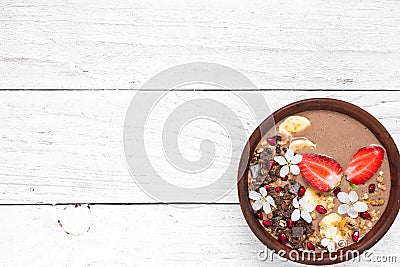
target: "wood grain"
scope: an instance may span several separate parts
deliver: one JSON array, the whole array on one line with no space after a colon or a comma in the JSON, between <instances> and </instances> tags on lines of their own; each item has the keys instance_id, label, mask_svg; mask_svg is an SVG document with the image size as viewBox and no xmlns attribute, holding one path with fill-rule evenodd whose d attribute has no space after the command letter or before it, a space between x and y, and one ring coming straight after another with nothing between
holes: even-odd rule
<instances>
[{"instance_id":1,"label":"wood grain","mask_svg":"<svg viewBox=\"0 0 400 267\"><path fill-rule=\"evenodd\" d=\"M156 201L144 193L133 180L126 166L123 150L122 133L125 113L129 104L135 93L131 92L94 91L54 92L19 92L2 91L0 95L0 121L1 135L0 144L0 203L147 203ZM398 146L400 142L400 121L397 108L400 102L400 94L396 92L334 92L271 91L262 93L273 111L293 101L313 97L330 97L345 100L360 106L378 118L391 134ZM258 124L249 113L233 101L232 92L205 92L209 96L214 95L239 114L246 123L242 124L250 134ZM192 92L182 92L168 103L160 104L151 115L157 118L168 115L184 97L198 93ZM182 147L195 155L199 150L200 135L192 128L190 138L182 137L191 145ZM186 185L187 176L164 171L165 178L174 183ZM218 169L210 174L201 176L198 181L192 181L191 184L198 185L211 183L218 174ZM219 201L229 203L237 203L237 195L235 189ZM150 142L146 143L150 150L157 150L162 143ZM150 157L153 162L159 162L163 159L162 154ZM211 134L218 137L225 136L217 127ZM187 201L196 202L196 195L191 195ZM233 156L239 158L242 151L234 151ZM235 187L236 173L230 184ZM221 166L229 162L222 157ZM151 177L147 177L150 185L155 180ZM265 109L264 105L253 109ZM264 110L264 118L268 115L268 111ZM146 169L140 175L147 176Z\"/></svg>"},{"instance_id":2,"label":"wood grain","mask_svg":"<svg viewBox=\"0 0 400 267\"><path fill-rule=\"evenodd\" d=\"M96 205L89 208L69 206L66 211L64 206L16 206L10 207L0 206L1 221L0 248L4 257L0 257L0 265L9 266L152 266L156 264L185 266L195 263L202 266L241 266L245 265L262 266L273 264L277 266L301 266L288 262L280 262L275 255L273 263L269 260L265 262L258 260L256 253L264 248L252 234L245 222L238 205L210 205L199 208L190 208L186 205L177 207L165 205L129 206L112 206ZM395 263L378 263L376 257L383 255L396 257L399 262L400 252L395 249L387 250L399 246L400 234L400 225L398 219L385 237L369 251L371 263L362 258L360 263L348 262L337 266L353 266L357 264L372 266L395 266ZM80 220L85 214L91 218L91 227L89 231L79 235L66 234L58 223L59 219L65 227L70 227L63 219L66 212L70 216L75 215L73 222L77 232L80 227L86 229L87 223ZM74 212L74 208L82 210Z\"/></svg>"},{"instance_id":3,"label":"wood grain","mask_svg":"<svg viewBox=\"0 0 400 267\"><path fill-rule=\"evenodd\" d=\"M400 89L400 53L400 7L396 1L312 1L233 1L224 0L220 1L177 0L159 1L111 1L56 1L21 0L17 1L2 1L0 9L0 89L33 88L66 89L70 88L95 89L134 89L159 72L173 66L189 62L204 61L224 64L245 73L259 88L303 89Z\"/></svg>"}]
</instances>

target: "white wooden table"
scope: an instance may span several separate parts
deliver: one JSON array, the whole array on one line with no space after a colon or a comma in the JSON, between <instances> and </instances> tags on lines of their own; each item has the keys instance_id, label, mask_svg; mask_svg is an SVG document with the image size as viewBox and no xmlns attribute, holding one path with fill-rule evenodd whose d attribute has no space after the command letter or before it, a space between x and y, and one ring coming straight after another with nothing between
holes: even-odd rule
<instances>
[{"instance_id":1,"label":"white wooden table","mask_svg":"<svg viewBox=\"0 0 400 267\"><path fill-rule=\"evenodd\" d=\"M129 104L142 84L160 71L184 63L202 61L223 64L242 72L257 85L273 110L296 100L313 97L332 97L355 103L376 116L392 135L396 143L400 145L400 4L396 1L310 1L306 0L292 1L176 1L75 1L3 0L0 7L0 266L129 266L156 265L264 266L272 263L259 261L256 252L264 248L250 231L241 213L235 189L214 204L193 208L193 203L166 204L155 201L141 190L133 180L125 163L122 140L124 117ZM372 248L373 255L393 256L400 262L400 223L398 218L386 236ZM366 266L395 266L395 263L361 262ZM293 266L297 264L275 261L276 266ZM253 130L257 125L249 121L248 130ZM219 92L221 99L231 92ZM183 177L172 177L181 183ZM349 266L355 263L344 263L340 266ZM75 203L83 203L75 209Z\"/></svg>"}]
</instances>

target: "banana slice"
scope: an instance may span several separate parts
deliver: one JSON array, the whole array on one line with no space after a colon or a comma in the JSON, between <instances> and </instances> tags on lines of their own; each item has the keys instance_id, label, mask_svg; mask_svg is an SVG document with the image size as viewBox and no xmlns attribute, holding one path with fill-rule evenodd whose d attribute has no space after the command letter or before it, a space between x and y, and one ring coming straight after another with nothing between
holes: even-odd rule
<instances>
[{"instance_id":1,"label":"banana slice","mask_svg":"<svg viewBox=\"0 0 400 267\"><path fill-rule=\"evenodd\" d=\"M304 197L305 197L312 203L316 206L316 205L320 204L320 200L321 196L319 192L311 187L309 187L308 189L307 187Z\"/></svg>"},{"instance_id":2,"label":"banana slice","mask_svg":"<svg viewBox=\"0 0 400 267\"><path fill-rule=\"evenodd\" d=\"M328 215L323 217L323 219L319 222L320 232L322 234L324 234L325 230L330 228L337 227L338 227L342 219L342 216L341 216L336 213L332 213Z\"/></svg>"},{"instance_id":3,"label":"banana slice","mask_svg":"<svg viewBox=\"0 0 400 267\"><path fill-rule=\"evenodd\" d=\"M302 149L310 148L314 149L316 148L316 144L315 144L306 138L302 139L298 139L292 140L289 146L289 148L293 150L295 152Z\"/></svg>"},{"instance_id":4,"label":"banana slice","mask_svg":"<svg viewBox=\"0 0 400 267\"><path fill-rule=\"evenodd\" d=\"M279 129L278 129L280 133L288 136L292 136L295 132L296 133L303 131L309 127L311 126L311 125L310 121L306 118L302 116L296 116L298 115L294 116L290 116L283 121L279 126Z\"/></svg>"}]
</instances>

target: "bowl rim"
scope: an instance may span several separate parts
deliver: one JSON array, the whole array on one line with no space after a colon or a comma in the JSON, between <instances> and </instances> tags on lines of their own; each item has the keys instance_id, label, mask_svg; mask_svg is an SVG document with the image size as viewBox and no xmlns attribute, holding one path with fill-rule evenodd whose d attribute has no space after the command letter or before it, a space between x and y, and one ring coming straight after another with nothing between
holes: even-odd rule
<instances>
[{"instance_id":1,"label":"bowl rim","mask_svg":"<svg viewBox=\"0 0 400 267\"><path fill-rule=\"evenodd\" d=\"M357 250L361 256L361 254L372 247L382 238L392 225L399 211L400 203L400 160L398 148L386 128L373 116L363 109L351 103L336 99L330 98L310 98L291 103L279 109L265 119L254 131L247 142L241 156L238 169L238 193L241 209L247 223L252 231L260 241L270 249L276 252L283 251L281 256L289 260L299 263L311 265L326 265L333 264L349 260L356 256L350 252ZM282 244L278 240L268 233L255 216L248 197L248 177L249 165L252 153L255 149L262 137L262 133L265 133L275 125L275 121L278 122L287 117L305 111L312 111L314 110L326 110L341 113L351 117L358 121L368 128L376 137L385 149L389 164L391 181L391 188L388 203L381 217L365 236L358 242L345 247L329 255L328 253L316 253L318 260L306 259L304 257L293 260L290 255L291 251L296 250Z\"/></svg>"}]
</instances>

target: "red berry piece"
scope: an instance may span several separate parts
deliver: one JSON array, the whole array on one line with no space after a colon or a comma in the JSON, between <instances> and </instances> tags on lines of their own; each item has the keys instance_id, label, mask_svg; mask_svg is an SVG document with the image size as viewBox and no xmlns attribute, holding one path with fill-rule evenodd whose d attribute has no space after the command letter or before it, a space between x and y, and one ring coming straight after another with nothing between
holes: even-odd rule
<instances>
[{"instance_id":1,"label":"red berry piece","mask_svg":"<svg viewBox=\"0 0 400 267\"><path fill-rule=\"evenodd\" d=\"M279 193L283 191L283 188L279 186L275 188L275 190L278 194Z\"/></svg>"},{"instance_id":2,"label":"red berry piece","mask_svg":"<svg viewBox=\"0 0 400 267\"><path fill-rule=\"evenodd\" d=\"M320 205L318 205L317 204L316 209L320 214L324 214L328 212L327 211L324 206Z\"/></svg>"},{"instance_id":3,"label":"red berry piece","mask_svg":"<svg viewBox=\"0 0 400 267\"><path fill-rule=\"evenodd\" d=\"M288 228L293 228L294 226L294 221L291 219L289 219L289 221L287 223Z\"/></svg>"},{"instance_id":4,"label":"red berry piece","mask_svg":"<svg viewBox=\"0 0 400 267\"><path fill-rule=\"evenodd\" d=\"M288 240L285 234L284 233L281 233L281 235L280 233L278 237L279 241L283 244L285 244L289 241Z\"/></svg>"},{"instance_id":5,"label":"red berry piece","mask_svg":"<svg viewBox=\"0 0 400 267\"><path fill-rule=\"evenodd\" d=\"M346 174L346 180L353 184L362 184L371 178L378 170L383 162L385 151L383 147L376 145L372 145L370 146L364 147L360 149L353 155L352 159L344 173Z\"/></svg>"},{"instance_id":6,"label":"red berry piece","mask_svg":"<svg viewBox=\"0 0 400 267\"><path fill-rule=\"evenodd\" d=\"M264 226L264 227L268 227L273 225L273 221L271 220L263 220L262 223Z\"/></svg>"},{"instance_id":7,"label":"red berry piece","mask_svg":"<svg viewBox=\"0 0 400 267\"><path fill-rule=\"evenodd\" d=\"M256 217L260 220L264 219L263 218L263 215L261 210L260 210L256 212Z\"/></svg>"},{"instance_id":8,"label":"red berry piece","mask_svg":"<svg viewBox=\"0 0 400 267\"><path fill-rule=\"evenodd\" d=\"M370 184L368 188L368 192L370 193L374 193L376 188L375 184Z\"/></svg>"},{"instance_id":9,"label":"red berry piece","mask_svg":"<svg viewBox=\"0 0 400 267\"><path fill-rule=\"evenodd\" d=\"M352 238L354 242L358 242L359 238L359 231L354 231L352 235Z\"/></svg>"},{"instance_id":10,"label":"red berry piece","mask_svg":"<svg viewBox=\"0 0 400 267\"><path fill-rule=\"evenodd\" d=\"M283 181L287 181L288 180L288 176L287 175L281 178L282 180Z\"/></svg>"},{"instance_id":11,"label":"red berry piece","mask_svg":"<svg viewBox=\"0 0 400 267\"><path fill-rule=\"evenodd\" d=\"M339 195L337 194L341 192L341 188L339 187L338 187L336 188L335 188L333 192L335 195L335 196Z\"/></svg>"},{"instance_id":12,"label":"red berry piece","mask_svg":"<svg viewBox=\"0 0 400 267\"><path fill-rule=\"evenodd\" d=\"M314 251L315 250L315 246L310 242L307 242L306 245L308 250L310 250Z\"/></svg>"},{"instance_id":13,"label":"red berry piece","mask_svg":"<svg viewBox=\"0 0 400 267\"><path fill-rule=\"evenodd\" d=\"M276 138L270 137L266 139L268 140L267 141L269 145L274 146L276 145Z\"/></svg>"},{"instance_id":14,"label":"red berry piece","mask_svg":"<svg viewBox=\"0 0 400 267\"><path fill-rule=\"evenodd\" d=\"M300 186L299 190L298 191L298 196L300 197L304 196L306 190L304 186Z\"/></svg>"},{"instance_id":15,"label":"red berry piece","mask_svg":"<svg viewBox=\"0 0 400 267\"><path fill-rule=\"evenodd\" d=\"M268 185L264 185L266 186L264 188L268 191L272 188Z\"/></svg>"},{"instance_id":16,"label":"red berry piece","mask_svg":"<svg viewBox=\"0 0 400 267\"><path fill-rule=\"evenodd\" d=\"M317 154L304 154L301 161L298 166L303 177L316 189L320 191L325 192L329 191L336 187L340 183L342 178L343 170L339 163L333 159L329 157Z\"/></svg>"},{"instance_id":17,"label":"red berry piece","mask_svg":"<svg viewBox=\"0 0 400 267\"><path fill-rule=\"evenodd\" d=\"M370 220L372 219L371 215L366 211L365 212L361 212L360 215L363 219Z\"/></svg>"},{"instance_id":18,"label":"red berry piece","mask_svg":"<svg viewBox=\"0 0 400 267\"><path fill-rule=\"evenodd\" d=\"M269 170L277 163L273 160L269 160L266 164L267 169Z\"/></svg>"}]
</instances>

